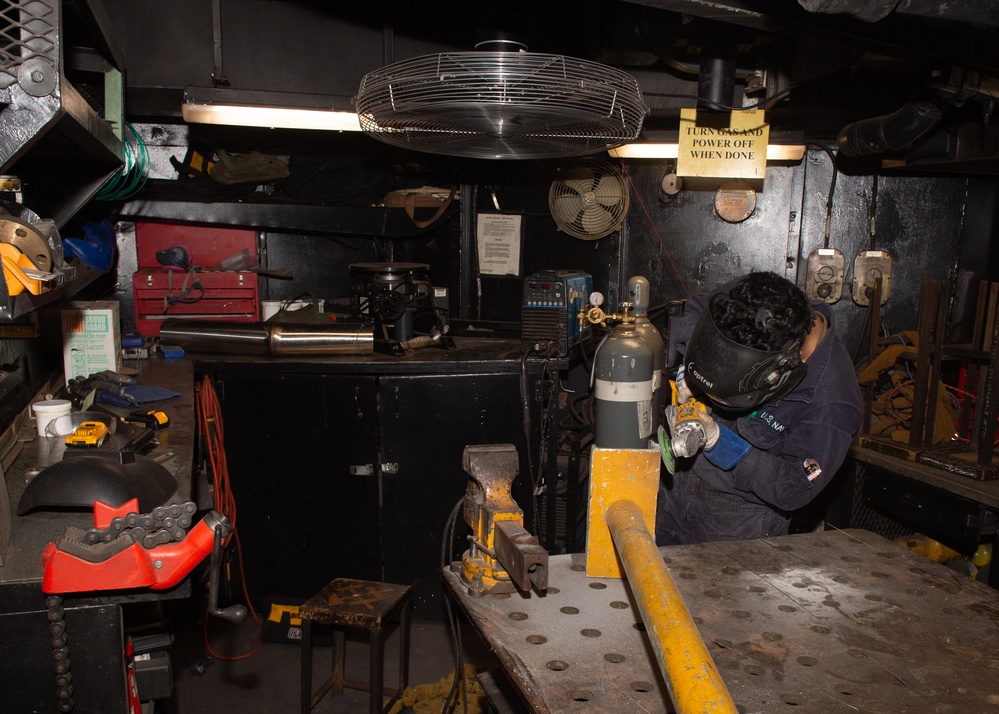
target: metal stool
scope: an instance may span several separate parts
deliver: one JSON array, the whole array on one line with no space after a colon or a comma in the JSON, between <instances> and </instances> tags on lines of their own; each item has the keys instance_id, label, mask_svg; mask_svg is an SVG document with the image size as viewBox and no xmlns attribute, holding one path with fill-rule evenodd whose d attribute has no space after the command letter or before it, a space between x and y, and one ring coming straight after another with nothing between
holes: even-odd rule
<instances>
[{"instance_id":1,"label":"metal stool","mask_svg":"<svg viewBox=\"0 0 999 714\"><path fill-rule=\"evenodd\" d=\"M345 687L370 692L370 714L381 714L392 706L408 685L410 620L412 587L393 584L340 578L334 580L300 607L299 614L302 620L301 689L301 714L308 714L329 690L333 696L342 694ZM315 694L312 693L312 637L311 628L313 623L334 626L332 673ZM344 675L346 628L367 629L369 634L369 682L346 679ZM396 690L383 688L384 658L383 622L387 622L398 613L400 620L400 640L399 685ZM389 696L390 700L383 705L383 696Z\"/></svg>"}]
</instances>

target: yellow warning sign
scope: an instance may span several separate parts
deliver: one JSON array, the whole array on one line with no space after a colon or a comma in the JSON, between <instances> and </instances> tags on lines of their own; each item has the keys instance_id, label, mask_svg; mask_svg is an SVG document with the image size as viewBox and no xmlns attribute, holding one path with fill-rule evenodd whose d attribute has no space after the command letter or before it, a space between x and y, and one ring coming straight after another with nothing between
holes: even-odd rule
<instances>
[{"instance_id":1,"label":"yellow warning sign","mask_svg":"<svg viewBox=\"0 0 999 714\"><path fill-rule=\"evenodd\" d=\"M696 109L681 109L677 175L684 177L710 177L756 179L762 180L765 176L769 126L765 121L763 110L732 111L728 127L698 125Z\"/></svg>"}]
</instances>

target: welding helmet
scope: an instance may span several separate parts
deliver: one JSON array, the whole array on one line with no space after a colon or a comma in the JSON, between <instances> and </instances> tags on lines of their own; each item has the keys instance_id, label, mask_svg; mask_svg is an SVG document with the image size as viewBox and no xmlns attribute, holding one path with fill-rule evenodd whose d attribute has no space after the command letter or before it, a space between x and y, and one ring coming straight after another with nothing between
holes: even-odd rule
<instances>
[{"instance_id":1,"label":"welding helmet","mask_svg":"<svg viewBox=\"0 0 999 714\"><path fill-rule=\"evenodd\" d=\"M741 345L722 334L711 315L711 304L723 296L715 295L700 316L689 341L685 357L686 382L695 394L699 393L707 397L717 407L734 411L745 411L786 395L800 383L807 369L800 356L801 340L790 340L780 351L770 351Z\"/></svg>"}]
</instances>

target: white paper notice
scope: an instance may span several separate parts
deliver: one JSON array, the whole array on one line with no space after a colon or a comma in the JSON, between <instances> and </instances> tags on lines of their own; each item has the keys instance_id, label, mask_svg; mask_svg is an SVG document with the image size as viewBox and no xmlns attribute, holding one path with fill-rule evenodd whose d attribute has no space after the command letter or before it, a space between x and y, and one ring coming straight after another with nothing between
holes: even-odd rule
<instances>
[{"instance_id":1,"label":"white paper notice","mask_svg":"<svg viewBox=\"0 0 999 714\"><path fill-rule=\"evenodd\" d=\"M479 273L486 275L520 275L520 252L522 215L486 214L480 213L477 217L477 231L476 235L479 267Z\"/></svg>"}]
</instances>

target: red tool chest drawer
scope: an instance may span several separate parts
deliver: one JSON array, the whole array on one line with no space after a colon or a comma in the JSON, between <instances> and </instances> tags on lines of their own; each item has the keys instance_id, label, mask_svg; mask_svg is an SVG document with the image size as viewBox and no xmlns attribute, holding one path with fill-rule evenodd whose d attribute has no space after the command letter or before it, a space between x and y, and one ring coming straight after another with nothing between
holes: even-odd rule
<instances>
[{"instance_id":1,"label":"red tool chest drawer","mask_svg":"<svg viewBox=\"0 0 999 714\"><path fill-rule=\"evenodd\" d=\"M159 335L161 322L170 318L199 319L221 319L244 322L258 321L258 275L252 272L226 272L200 271L187 273L145 270L141 270L133 275L133 292L137 330L144 335Z\"/></svg>"}]
</instances>

